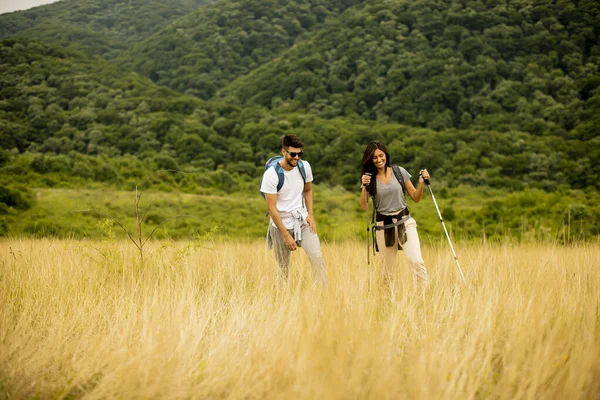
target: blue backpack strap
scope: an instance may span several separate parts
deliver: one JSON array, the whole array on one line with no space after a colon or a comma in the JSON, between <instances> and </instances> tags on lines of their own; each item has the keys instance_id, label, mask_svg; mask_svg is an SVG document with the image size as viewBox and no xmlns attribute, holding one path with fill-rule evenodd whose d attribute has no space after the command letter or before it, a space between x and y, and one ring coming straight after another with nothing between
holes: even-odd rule
<instances>
[{"instance_id":1,"label":"blue backpack strap","mask_svg":"<svg viewBox=\"0 0 600 400\"><path fill-rule=\"evenodd\" d=\"M283 172L281 166L279 165L279 161L284 158L280 154L279 156L275 156L266 161L265 166L265 170L267 170L272 167L275 168L278 178L277 192L280 190L283 185L284 179ZM265 198L265 194L261 191L261 195L264 199ZM261 184L260 184L262 187L262 181L264 177L264 174L262 179L261 177Z\"/></svg>"},{"instance_id":2,"label":"blue backpack strap","mask_svg":"<svg viewBox=\"0 0 600 400\"><path fill-rule=\"evenodd\" d=\"M283 169L279 163L280 162L278 162L274 164L273 167L274 168L278 178L277 191L278 192L280 191L284 183L284 176Z\"/></svg>"},{"instance_id":3,"label":"blue backpack strap","mask_svg":"<svg viewBox=\"0 0 600 400\"><path fill-rule=\"evenodd\" d=\"M302 161L303 160L299 160L298 165L299 170L303 179L304 183L306 183L306 173L304 165Z\"/></svg>"}]
</instances>

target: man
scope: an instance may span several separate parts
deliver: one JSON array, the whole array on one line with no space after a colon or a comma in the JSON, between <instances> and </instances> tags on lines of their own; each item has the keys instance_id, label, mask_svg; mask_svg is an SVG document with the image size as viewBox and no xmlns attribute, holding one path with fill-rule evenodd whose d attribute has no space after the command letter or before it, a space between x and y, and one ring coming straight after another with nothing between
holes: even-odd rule
<instances>
[{"instance_id":1,"label":"man","mask_svg":"<svg viewBox=\"0 0 600 400\"><path fill-rule=\"evenodd\" d=\"M326 286L326 270L320 246L320 242L316 232L316 224L314 216L312 186L313 176L310 164L306 161L301 161L303 142L297 135L287 135L282 138L282 160L278 163L283 173L283 184L278 191L279 178L276 166L268 168L264 173L260 190L264 193L270 218L267 240L269 249L274 248L275 257L280 269L280 276L287 281L289 270L290 252L302 247L308 256L312 269L314 282L321 286Z\"/></svg>"}]
</instances>

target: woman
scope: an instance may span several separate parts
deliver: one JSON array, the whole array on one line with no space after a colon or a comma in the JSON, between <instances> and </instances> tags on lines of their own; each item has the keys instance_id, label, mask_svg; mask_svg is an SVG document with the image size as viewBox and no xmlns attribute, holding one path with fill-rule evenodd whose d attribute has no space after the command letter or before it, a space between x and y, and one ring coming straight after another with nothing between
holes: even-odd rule
<instances>
[{"instance_id":1,"label":"woman","mask_svg":"<svg viewBox=\"0 0 600 400\"><path fill-rule=\"evenodd\" d=\"M371 141L367 146L362 159L362 191L360 199L360 205L363 210L367 210L367 196L372 196L376 213L376 240L383 264L383 280L389 280L394 276L397 249L402 249L408 258L409 264L418 282L424 284L428 283L428 276L421 253L416 221L409 215L403 188L415 202L419 202L422 196L425 179L429 179L429 174L425 168L420 171L418 188L415 188L410 180L411 176L403 167L392 167L389 154L385 146L380 141Z\"/></svg>"}]
</instances>

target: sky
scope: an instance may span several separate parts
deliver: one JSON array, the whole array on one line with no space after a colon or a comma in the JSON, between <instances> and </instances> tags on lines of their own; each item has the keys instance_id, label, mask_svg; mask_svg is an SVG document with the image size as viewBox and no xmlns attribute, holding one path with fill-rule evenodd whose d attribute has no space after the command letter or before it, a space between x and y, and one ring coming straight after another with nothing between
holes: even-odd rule
<instances>
[{"instance_id":1,"label":"sky","mask_svg":"<svg viewBox=\"0 0 600 400\"><path fill-rule=\"evenodd\" d=\"M0 14L6 13L19 10L23 10L37 6L52 3L58 0L0 0Z\"/></svg>"}]
</instances>

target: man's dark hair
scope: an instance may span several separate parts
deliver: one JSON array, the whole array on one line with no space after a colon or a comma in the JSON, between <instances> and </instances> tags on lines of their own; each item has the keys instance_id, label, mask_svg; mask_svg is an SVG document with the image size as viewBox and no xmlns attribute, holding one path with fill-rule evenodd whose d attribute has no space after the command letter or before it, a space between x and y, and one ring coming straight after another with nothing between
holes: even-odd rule
<instances>
[{"instance_id":1,"label":"man's dark hair","mask_svg":"<svg viewBox=\"0 0 600 400\"><path fill-rule=\"evenodd\" d=\"M292 135L287 135L283 136L282 141L282 147L286 149L290 147L298 148L302 148L303 147L303 143L301 139L297 135L291 134Z\"/></svg>"}]
</instances>

